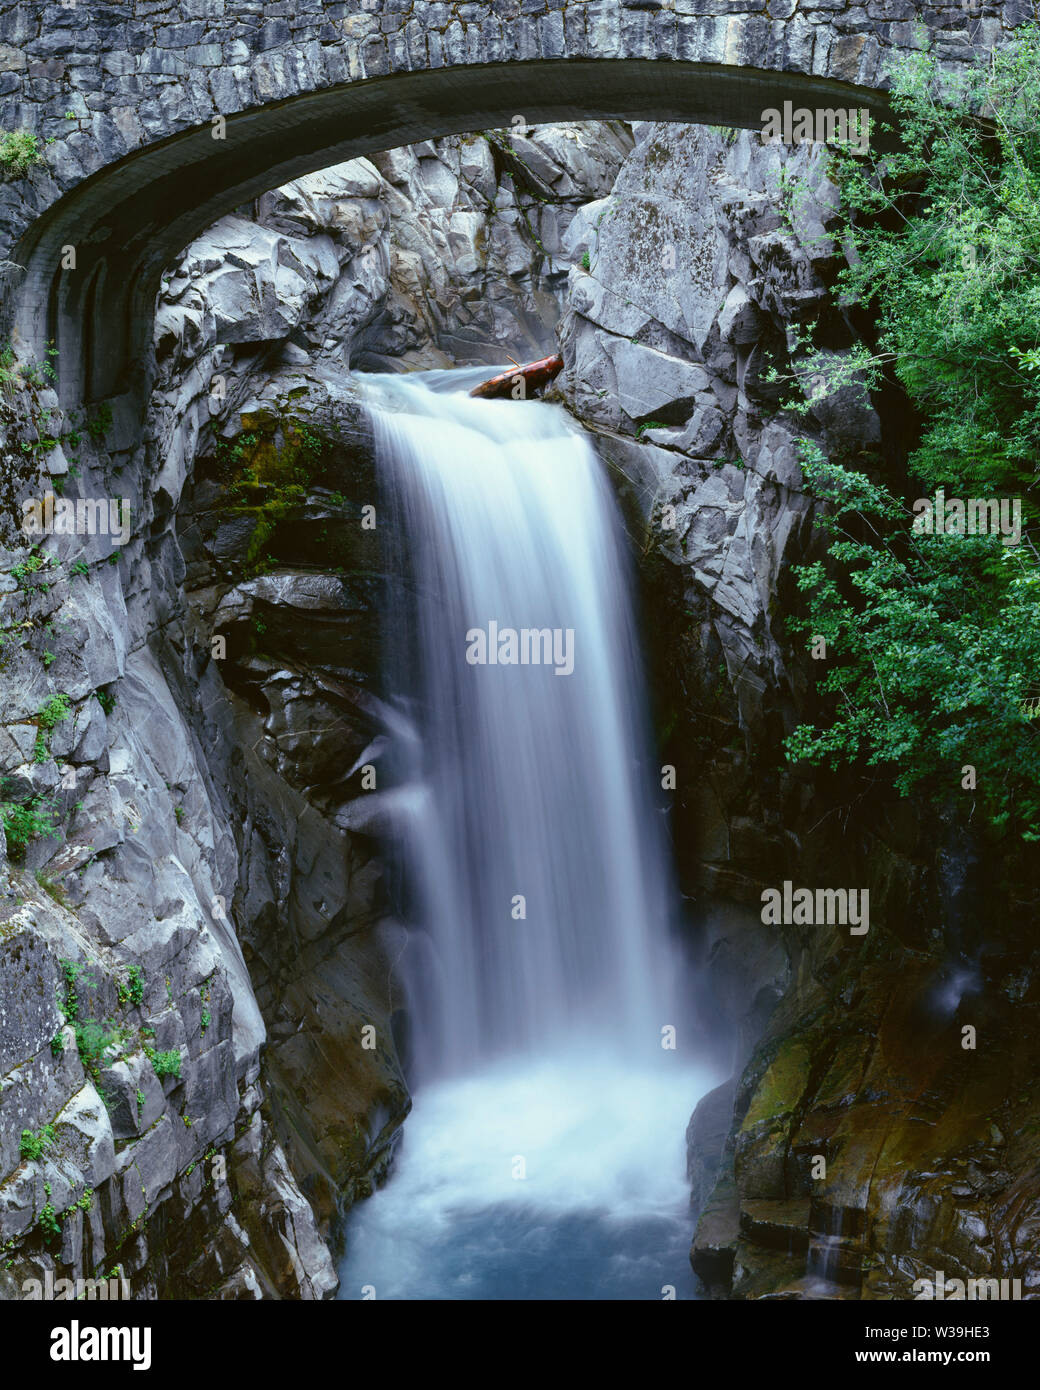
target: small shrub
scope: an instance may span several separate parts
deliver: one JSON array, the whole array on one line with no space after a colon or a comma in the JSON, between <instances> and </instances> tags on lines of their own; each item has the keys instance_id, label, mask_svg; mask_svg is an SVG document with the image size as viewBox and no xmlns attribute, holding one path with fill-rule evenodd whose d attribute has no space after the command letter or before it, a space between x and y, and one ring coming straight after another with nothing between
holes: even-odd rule
<instances>
[{"instance_id":1,"label":"small shrub","mask_svg":"<svg viewBox=\"0 0 1040 1390\"><path fill-rule=\"evenodd\" d=\"M156 1075L161 1078L168 1075L180 1078L182 1059L180 1049L173 1049L166 1051L159 1051L146 1045L144 1049L145 1053L152 1065Z\"/></svg>"},{"instance_id":2,"label":"small shrub","mask_svg":"<svg viewBox=\"0 0 1040 1390\"><path fill-rule=\"evenodd\" d=\"M34 1132L27 1128L22 1131L20 1142L20 1155L22 1159L33 1161L39 1159L48 1148L55 1142L55 1131L53 1125L45 1125L38 1131Z\"/></svg>"},{"instance_id":3,"label":"small shrub","mask_svg":"<svg viewBox=\"0 0 1040 1390\"><path fill-rule=\"evenodd\" d=\"M63 692L59 692L38 712L37 718L41 727L50 732L60 723L68 719L71 714L71 705L70 696Z\"/></svg>"},{"instance_id":4,"label":"small shrub","mask_svg":"<svg viewBox=\"0 0 1040 1390\"><path fill-rule=\"evenodd\" d=\"M85 1070L95 1079L100 1075L100 1062L109 1060L109 1053L120 1043L120 1037L111 1020L100 1022L96 1020L87 1020L74 1024L77 1048Z\"/></svg>"},{"instance_id":5,"label":"small shrub","mask_svg":"<svg viewBox=\"0 0 1040 1390\"><path fill-rule=\"evenodd\" d=\"M16 861L22 859L27 846L31 841L44 835L54 838L60 838L60 828L54 816L54 802L41 796L36 796L25 802L0 802L0 814L7 841L9 856Z\"/></svg>"},{"instance_id":6,"label":"small shrub","mask_svg":"<svg viewBox=\"0 0 1040 1390\"><path fill-rule=\"evenodd\" d=\"M129 966L127 972L128 978L125 983L120 981L117 986L117 996L121 1003L129 1003L136 1007L142 1003L144 991L144 978L142 968L136 964Z\"/></svg>"},{"instance_id":7,"label":"small shrub","mask_svg":"<svg viewBox=\"0 0 1040 1390\"><path fill-rule=\"evenodd\" d=\"M54 696L37 712L38 731L34 751L34 761L38 763L45 762L49 756L48 737L56 726L72 716L70 697L64 693L59 693Z\"/></svg>"},{"instance_id":8,"label":"small shrub","mask_svg":"<svg viewBox=\"0 0 1040 1390\"><path fill-rule=\"evenodd\" d=\"M113 419L111 404L106 401L101 403L96 412L86 420L86 429L95 443L100 443L112 425Z\"/></svg>"},{"instance_id":9,"label":"small shrub","mask_svg":"<svg viewBox=\"0 0 1040 1390\"><path fill-rule=\"evenodd\" d=\"M28 131L18 130L14 131L0 131L0 170L6 178L24 178L34 166L43 162L39 141L35 135Z\"/></svg>"},{"instance_id":10,"label":"small shrub","mask_svg":"<svg viewBox=\"0 0 1040 1390\"><path fill-rule=\"evenodd\" d=\"M44 1234L44 1240L48 1243L53 1236L60 1235L61 1231L60 1219L56 1213L52 1203L48 1201L41 1211L38 1224Z\"/></svg>"}]
</instances>

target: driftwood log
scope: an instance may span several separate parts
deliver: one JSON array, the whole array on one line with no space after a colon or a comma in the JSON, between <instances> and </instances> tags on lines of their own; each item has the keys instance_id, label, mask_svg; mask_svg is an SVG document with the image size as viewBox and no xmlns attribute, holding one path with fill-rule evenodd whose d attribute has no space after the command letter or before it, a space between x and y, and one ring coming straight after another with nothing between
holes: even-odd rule
<instances>
[{"instance_id":1,"label":"driftwood log","mask_svg":"<svg viewBox=\"0 0 1040 1390\"><path fill-rule=\"evenodd\" d=\"M515 398L522 399L551 382L563 367L562 355L555 355L521 367L514 367L480 384L469 393L471 397L486 398L513 397L518 378L523 380L523 392Z\"/></svg>"}]
</instances>

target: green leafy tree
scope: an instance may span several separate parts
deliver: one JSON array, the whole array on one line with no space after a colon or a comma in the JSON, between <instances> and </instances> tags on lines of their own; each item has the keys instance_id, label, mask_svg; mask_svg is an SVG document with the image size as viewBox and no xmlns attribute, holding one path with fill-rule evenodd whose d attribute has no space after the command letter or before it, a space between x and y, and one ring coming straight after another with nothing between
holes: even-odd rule
<instances>
[{"instance_id":1,"label":"green leafy tree","mask_svg":"<svg viewBox=\"0 0 1040 1390\"><path fill-rule=\"evenodd\" d=\"M1040 839L1040 728L1025 709L1040 670L1040 571L1032 560L994 535L914 534L911 512L883 486L860 474L823 461L817 451L802 462L811 487L829 503L822 522L831 535L830 560L800 567L796 582L808 601L808 616L792 620L794 629L826 640L829 662L820 690L834 698L833 722L823 726L801 725L788 740L788 757L837 766L853 761L887 769L901 794L920 789L943 801L967 780L994 827L1016 826L1027 839Z\"/></svg>"},{"instance_id":2,"label":"green leafy tree","mask_svg":"<svg viewBox=\"0 0 1040 1390\"><path fill-rule=\"evenodd\" d=\"M827 559L796 571L809 610L792 627L827 641L828 671L820 685L834 717L798 728L786 744L789 759L883 768L902 793L927 792L943 803L959 788L997 830L1012 828L1031 841L1040 838L1040 722L1034 718L1040 693L1040 570L1029 530L1037 515L1037 469L1040 464L1040 28L1030 28L963 77L950 79L926 50L903 61L893 75L893 102L901 134L900 152L879 158L840 151L831 167L843 193L837 233L851 254L835 295L872 309L877 341L838 360L806 339L796 372L830 394L854 381L876 388L887 374L901 384L921 424L905 465L911 481L880 480L827 461L809 442L804 463L808 483L826 503L822 522L831 535ZM896 494L909 485L915 498L943 487L948 497L1000 497L1021 504L1025 540L1007 546L1000 535L919 534L909 503Z\"/></svg>"}]
</instances>

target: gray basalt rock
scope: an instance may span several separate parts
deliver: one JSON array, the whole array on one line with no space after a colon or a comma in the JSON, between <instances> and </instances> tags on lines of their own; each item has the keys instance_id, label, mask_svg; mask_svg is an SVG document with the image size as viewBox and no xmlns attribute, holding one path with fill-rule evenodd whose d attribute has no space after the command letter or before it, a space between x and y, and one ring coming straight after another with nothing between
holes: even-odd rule
<instances>
[{"instance_id":1,"label":"gray basalt rock","mask_svg":"<svg viewBox=\"0 0 1040 1390\"><path fill-rule=\"evenodd\" d=\"M792 358L799 331L828 307L827 347L815 371L838 366L857 340L851 324L829 308L829 289L840 263L830 229L836 196L822 148L764 148L750 135L644 125L611 194L581 212L571 225L571 300L561 331L565 364L557 393L590 428L617 485L641 563L664 761L677 767L673 822L679 868L710 982L693 1010L735 1041L737 1072L697 1106L688 1131L690 1177L698 1220L690 1257L710 1296L747 1298L908 1297L915 1279L954 1269L957 1277L1020 1277L1034 1289L1040 1274L1024 1234L1040 1207L1033 1158L1007 1136L1036 1123L1036 1092L1010 1080L1014 1054L1035 1031L1028 1009L1013 1014L1003 963L982 983L1001 1034L968 1083L951 1018L940 1017L938 981L949 978L949 925L940 889L943 861L962 862L963 849L940 818L850 774L802 776L784 761L783 739L812 709L813 665L781 619L799 603L791 569L821 555L815 503L803 486L799 441L806 436L836 461L879 471L894 452L878 410L855 380L830 396ZM870 885L870 949L825 928L802 932L766 927L760 917L762 888L785 881ZM1008 895L996 955L1029 956L1033 941L1012 876L993 861L987 886ZM805 190L794 206L784 205L781 174ZM705 377L688 400L675 384L694 371ZM651 400L676 413L649 427ZM1018 857L1013 875L1034 875Z\"/></svg>"},{"instance_id":2,"label":"gray basalt rock","mask_svg":"<svg viewBox=\"0 0 1040 1390\"><path fill-rule=\"evenodd\" d=\"M259 196L188 245L164 275L156 316L155 387L145 439L119 404L44 456L39 475L33 450L58 402L51 388L26 380L0 404L6 496L13 516L61 475L66 497L119 496L130 536L45 537L35 560L25 536L6 527L0 582L16 642L6 647L1 745L4 797L43 816L24 844L10 831L0 910L0 948L11 954L0 1020L0 1240L14 1241L4 1285L47 1269L73 1277L119 1262L136 1296L329 1297L337 1283L325 1239L339 1210L384 1175L407 1104L390 1018L396 1003L384 944L393 933L378 841L383 817L359 786L361 765L379 762L378 538L362 526L363 507L379 502L369 434L349 367L396 370L550 352L569 267L562 241L579 206L609 189L632 142L625 126L553 126L433 142L331 167ZM21 1130L51 1125L61 1140L30 1163L19 1156ZM39 713L59 691L69 698L39 761ZM161 116L145 101L119 129L154 131ZM45 1183L62 1237L44 1238ZM360 1049L361 1028L376 1026L378 1050ZM283 56L274 45L266 59L275 83ZM211 69L224 87L247 69ZM171 48L148 49L157 72ZM13 956L30 963L23 987Z\"/></svg>"}]
</instances>

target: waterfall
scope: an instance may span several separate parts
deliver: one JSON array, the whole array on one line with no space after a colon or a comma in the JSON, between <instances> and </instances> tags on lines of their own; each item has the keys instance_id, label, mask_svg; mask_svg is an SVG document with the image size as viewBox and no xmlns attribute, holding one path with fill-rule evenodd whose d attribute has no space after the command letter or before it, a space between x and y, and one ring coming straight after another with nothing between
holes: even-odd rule
<instances>
[{"instance_id":1,"label":"waterfall","mask_svg":"<svg viewBox=\"0 0 1040 1390\"><path fill-rule=\"evenodd\" d=\"M628 561L612 495L589 441L561 410L541 403L475 400L445 387L468 386L475 374L443 373L422 378L366 377L384 494L379 515L397 585L384 624L388 687L400 701L390 760L410 930L400 961L409 1017L409 1075L415 1099L396 1176L357 1214L344 1277L368 1280L357 1244L378 1264L380 1211L410 1191L407 1225L426 1202L441 1222L446 1210L503 1214L514 1222L519 1206L567 1221L632 1201L655 1220L682 1198L682 1128L705 1082L691 1077L691 1059L667 1034L680 1028L681 976L674 943L676 904L653 763ZM427 1290L417 1296L468 1296Z\"/></svg>"}]
</instances>

